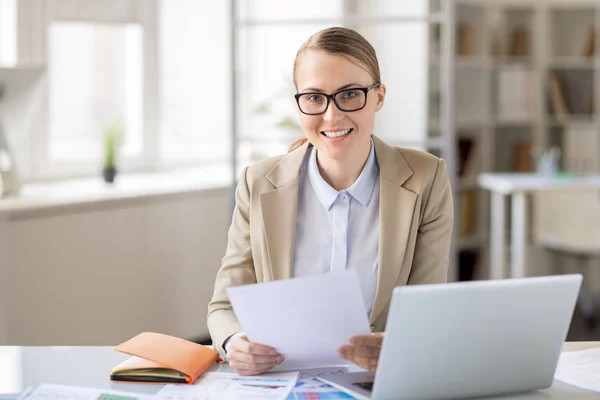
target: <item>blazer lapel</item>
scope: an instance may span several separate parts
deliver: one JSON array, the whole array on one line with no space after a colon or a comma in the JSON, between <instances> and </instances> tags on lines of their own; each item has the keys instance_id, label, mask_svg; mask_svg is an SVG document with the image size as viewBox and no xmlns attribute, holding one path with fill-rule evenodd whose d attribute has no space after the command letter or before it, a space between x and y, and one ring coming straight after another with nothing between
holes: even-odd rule
<instances>
[{"instance_id":1,"label":"blazer lapel","mask_svg":"<svg viewBox=\"0 0 600 400\"><path fill-rule=\"evenodd\" d=\"M286 279L291 278L294 253L297 206L298 198L299 172L308 148L310 144L306 143L304 145L283 157L265 177L274 185L274 189L260 195L260 200L266 244L272 278L274 280Z\"/></svg>"},{"instance_id":2,"label":"blazer lapel","mask_svg":"<svg viewBox=\"0 0 600 400\"><path fill-rule=\"evenodd\" d=\"M398 280L406 251L417 198L417 194L401 186L413 173L401 154L394 148L386 144L374 136L375 148L380 170L380 217L379 258L377 286L373 307L368 321L373 324L390 300L394 288Z\"/></svg>"}]
</instances>

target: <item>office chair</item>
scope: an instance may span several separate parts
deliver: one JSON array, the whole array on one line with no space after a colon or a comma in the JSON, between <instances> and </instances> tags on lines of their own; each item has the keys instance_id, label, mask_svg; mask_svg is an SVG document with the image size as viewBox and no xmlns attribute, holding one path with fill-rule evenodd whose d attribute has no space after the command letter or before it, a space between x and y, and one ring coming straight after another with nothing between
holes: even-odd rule
<instances>
[{"instance_id":1,"label":"office chair","mask_svg":"<svg viewBox=\"0 0 600 400\"><path fill-rule=\"evenodd\" d=\"M598 311L600 307L600 280L596 279L599 273L600 259L600 192L591 191L547 192L535 195L534 200L534 240L538 245L554 254L561 255L563 259L572 259L580 273L584 276L584 280L577 305L583 316L588 329L593 330L599 322Z\"/></svg>"}]
</instances>

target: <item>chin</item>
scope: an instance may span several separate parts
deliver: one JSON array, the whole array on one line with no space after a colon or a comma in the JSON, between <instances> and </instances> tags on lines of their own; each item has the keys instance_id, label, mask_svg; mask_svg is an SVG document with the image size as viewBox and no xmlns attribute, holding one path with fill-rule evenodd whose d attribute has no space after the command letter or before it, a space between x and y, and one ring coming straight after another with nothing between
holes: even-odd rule
<instances>
[{"instance_id":1,"label":"chin","mask_svg":"<svg viewBox=\"0 0 600 400\"><path fill-rule=\"evenodd\" d=\"M352 152L347 148L334 148L326 147L322 150L326 157L332 160L341 161L347 159L352 156Z\"/></svg>"}]
</instances>

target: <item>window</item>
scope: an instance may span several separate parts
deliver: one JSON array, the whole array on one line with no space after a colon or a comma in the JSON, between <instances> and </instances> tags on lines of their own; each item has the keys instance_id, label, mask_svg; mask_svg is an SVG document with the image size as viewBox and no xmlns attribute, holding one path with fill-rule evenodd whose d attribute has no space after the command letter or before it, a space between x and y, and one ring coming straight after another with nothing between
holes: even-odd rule
<instances>
[{"instance_id":1,"label":"window","mask_svg":"<svg viewBox=\"0 0 600 400\"><path fill-rule=\"evenodd\" d=\"M0 0L0 67L11 67L15 65L17 56L16 45L17 41L16 34L16 22L17 18L16 11L16 4L17 0Z\"/></svg>"},{"instance_id":2,"label":"window","mask_svg":"<svg viewBox=\"0 0 600 400\"><path fill-rule=\"evenodd\" d=\"M120 120L124 128L123 145L119 154L119 169L124 172L150 170L194 164L228 163L230 155L231 113L230 2L209 2L190 0L121 0L108 3L92 0L30 0L19 10L19 62L26 66L47 66L47 84L43 92L44 108L34 125L34 133L20 169L25 181L99 174L103 152L103 134L114 121Z\"/></svg>"},{"instance_id":3,"label":"window","mask_svg":"<svg viewBox=\"0 0 600 400\"><path fill-rule=\"evenodd\" d=\"M230 154L231 114L230 5L224 1L170 0L160 2L160 46L160 69L161 118L160 129L159 154L163 165L182 163L204 163L227 162Z\"/></svg>"},{"instance_id":4,"label":"window","mask_svg":"<svg viewBox=\"0 0 600 400\"><path fill-rule=\"evenodd\" d=\"M141 26L135 24L119 25L115 24L107 25L62 22L51 24L48 29L49 133L49 162L94 162L97 166L101 159L102 135L114 121L120 120L123 127L122 157L127 160L140 158L143 150L142 133L142 97L143 93L142 38Z\"/></svg>"}]
</instances>

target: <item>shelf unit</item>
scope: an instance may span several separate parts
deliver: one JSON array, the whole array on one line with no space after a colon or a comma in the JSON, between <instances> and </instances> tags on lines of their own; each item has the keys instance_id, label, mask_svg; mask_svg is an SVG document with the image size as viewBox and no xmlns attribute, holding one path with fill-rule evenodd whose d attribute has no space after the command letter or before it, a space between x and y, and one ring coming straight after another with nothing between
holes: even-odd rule
<instances>
[{"instance_id":1,"label":"shelf unit","mask_svg":"<svg viewBox=\"0 0 600 400\"><path fill-rule=\"evenodd\" d=\"M443 157L447 163L453 190L458 187L456 169L453 102L449 100L454 98L454 44L454 3L450 0L427 0L404 2L377 0L366 3L359 0L341 0L325 3L314 1L303 2L303 6L291 11L279 2L271 1L269 10L265 5L269 2L232 0L232 37L234 120L232 124L232 164L234 187L242 167L262 158L286 152L289 144L303 134L296 120L296 109L293 99L294 88L291 84L291 69L296 50L309 35L328 26L346 26L357 30L371 42L377 51L384 81L389 88L384 108L378 114L374 133L390 144L421 149ZM458 276L457 266L456 239L452 243L449 280L456 280ZM257 80L271 97L260 96L257 90ZM469 68L470 64L478 65L479 60L466 61L458 68ZM460 122L467 125L478 124L484 121L465 120ZM280 81L280 86L274 85L272 81ZM404 49L399 57L398 48ZM259 47L260 54L253 54ZM266 54L266 50L278 55ZM258 65L257 56L263 64Z\"/></svg>"},{"instance_id":2,"label":"shelf unit","mask_svg":"<svg viewBox=\"0 0 600 400\"><path fill-rule=\"evenodd\" d=\"M470 169L471 175L464 177L459 172L457 234L459 260L462 252L477 252L476 277L487 278L488 264L489 194L472 186L473 175L482 172L528 172L535 169L535 155L551 146L557 146L562 150L563 158L562 168L574 172L593 172L588 169L573 170L573 162L564 161L572 156L572 149L578 131L592 130L597 138L600 134L600 5L597 1L571 0L522 1L510 0L456 0L455 21L457 32L455 89L456 130L457 146L464 137L477 139L476 167ZM600 154L600 140L590 143L594 148L587 165L598 165ZM465 113L469 119L480 121L478 126L466 127L459 122L465 118ZM472 160L457 150L457 165ZM589 39L595 31L595 43ZM566 106L568 113L559 112ZM460 52L469 49L466 56Z\"/></svg>"}]
</instances>

